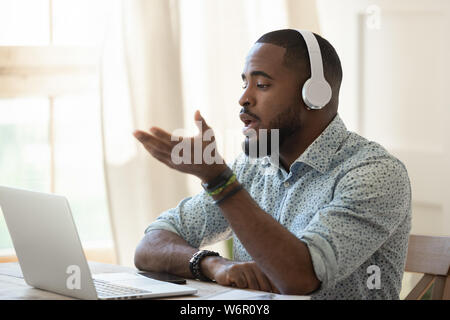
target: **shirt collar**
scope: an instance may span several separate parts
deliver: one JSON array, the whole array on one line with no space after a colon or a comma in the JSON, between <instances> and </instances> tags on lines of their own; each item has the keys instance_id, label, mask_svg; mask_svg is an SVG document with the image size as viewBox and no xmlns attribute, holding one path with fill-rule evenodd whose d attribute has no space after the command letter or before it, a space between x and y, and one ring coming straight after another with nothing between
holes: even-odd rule
<instances>
[{"instance_id":1,"label":"shirt collar","mask_svg":"<svg viewBox=\"0 0 450 320\"><path fill-rule=\"evenodd\" d=\"M298 162L302 162L312 167L322 173L326 172L329 167L333 157L342 143L349 133L345 125L338 114L335 117L325 129L301 155L296 159L294 163Z\"/></svg>"},{"instance_id":2,"label":"shirt collar","mask_svg":"<svg viewBox=\"0 0 450 320\"><path fill-rule=\"evenodd\" d=\"M335 117L325 129L313 142L291 165L290 170L292 172L293 167L297 162L306 164L318 171L322 173L326 172L329 167L334 155L342 143L349 133L345 125L338 114ZM264 166L270 162L273 166L274 165L268 156L263 158L268 158L263 161Z\"/></svg>"}]
</instances>

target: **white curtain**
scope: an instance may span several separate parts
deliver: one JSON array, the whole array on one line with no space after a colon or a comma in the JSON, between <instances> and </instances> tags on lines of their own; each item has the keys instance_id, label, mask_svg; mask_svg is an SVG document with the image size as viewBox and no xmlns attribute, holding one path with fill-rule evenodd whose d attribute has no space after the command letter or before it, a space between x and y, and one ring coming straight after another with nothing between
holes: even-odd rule
<instances>
[{"instance_id":1,"label":"white curtain","mask_svg":"<svg viewBox=\"0 0 450 320\"><path fill-rule=\"evenodd\" d=\"M105 46L103 62L103 122L106 188L108 196L111 225L118 263L125 265L133 265L134 248L143 236L144 229L162 211L177 204L177 201L188 194L185 176L157 163L132 137L132 131L137 128L147 130L154 124L170 131L183 126L183 108L180 76L178 39L177 30L171 19L177 12L171 8L172 1L163 0L150 1L142 0L132 1L118 1Z\"/></svg>"},{"instance_id":2,"label":"white curtain","mask_svg":"<svg viewBox=\"0 0 450 320\"><path fill-rule=\"evenodd\" d=\"M118 262L124 265L133 265L134 249L143 235L144 228L163 211L174 206L184 197L195 194L201 190L198 179L171 170L152 158L132 137L133 129L147 129L152 125L160 126L170 132L178 128L185 128L188 133L195 133L194 112L198 108L216 133L220 150L228 163L239 153L242 139L238 100L242 91L240 76L247 53L255 41L266 32L287 27L309 29L318 33L318 23L314 0L142 0L124 1L116 0L113 18L105 45L102 68L103 80L103 120L105 172L111 223Z\"/></svg>"}]
</instances>

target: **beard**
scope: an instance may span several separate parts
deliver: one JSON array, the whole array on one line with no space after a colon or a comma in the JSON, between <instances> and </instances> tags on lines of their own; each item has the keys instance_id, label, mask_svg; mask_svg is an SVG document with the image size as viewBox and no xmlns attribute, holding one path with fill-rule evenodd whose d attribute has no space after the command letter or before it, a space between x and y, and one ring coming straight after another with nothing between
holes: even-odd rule
<instances>
[{"instance_id":1,"label":"beard","mask_svg":"<svg viewBox=\"0 0 450 320\"><path fill-rule=\"evenodd\" d=\"M254 155L258 158L275 155L274 153L278 151L282 147L283 147L287 139L295 133L301 128L300 121L300 113L299 108L301 107L297 105L293 105L281 113L274 119L270 121L267 132L261 130L252 136L246 136L242 147L246 156ZM278 148L273 148L273 146L278 146Z\"/></svg>"}]
</instances>

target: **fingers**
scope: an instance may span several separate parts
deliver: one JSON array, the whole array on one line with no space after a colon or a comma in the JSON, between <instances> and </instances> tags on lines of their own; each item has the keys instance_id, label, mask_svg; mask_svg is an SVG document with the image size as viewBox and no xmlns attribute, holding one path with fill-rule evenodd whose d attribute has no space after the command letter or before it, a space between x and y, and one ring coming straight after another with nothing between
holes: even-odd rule
<instances>
[{"instance_id":1,"label":"fingers","mask_svg":"<svg viewBox=\"0 0 450 320\"><path fill-rule=\"evenodd\" d=\"M155 150L161 153L170 154L172 150L172 147L165 141L158 137L140 130L135 130L134 135L144 146L151 154L153 150Z\"/></svg>"},{"instance_id":2,"label":"fingers","mask_svg":"<svg viewBox=\"0 0 450 320\"><path fill-rule=\"evenodd\" d=\"M204 132L208 130L209 128L209 127L204 119L201 115L199 110L197 110L194 116L195 122L199 130L199 131Z\"/></svg>"},{"instance_id":3,"label":"fingers","mask_svg":"<svg viewBox=\"0 0 450 320\"><path fill-rule=\"evenodd\" d=\"M270 281L271 288L271 292L279 294L281 293L278 288L274 285L272 281Z\"/></svg>"},{"instance_id":4,"label":"fingers","mask_svg":"<svg viewBox=\"0 0 450 320\"><path fill-rule=\"evenodd\" d=\"M274 289L271 283L271 282L263 272L256 266L253 270L257 281L259 286L259 289L256 290L258 290L270 292L274 292Z\"/></svg>"},{"instance_id":5,"label":"fingers","mask_svg":"<svg viewBox=\"0 0 450 320\"><path fill-rule=\"evenodd\" d=\"M255 262L249 262L250 269L255 281L256 281L256 285L252 285L254 286L249 288L257 290L269 292L280 293L279 291L269 278L265 275Z\"/></svg>"},{"instance_id":6,"label":"fingers","mask_svg":"<svg viewBox=\"0 0 450 320\"><path fill-rule=\"evenodd\" d=\"M151 133L155 136L168 143L172 143L173 142L178 143L181 138L182 137L174 136L173 136L164 130L160 128L156 127L152 127L150 130Z\"/></svg>"},{"instance_id":7,"label":"fingers","mask_svg":"<svg viewBox=\"0 0 450 320\"><path fill-rule=\"evenodd\" d=\"M169 156L165 153L160 152L156 150L149 150L152 156L161 162L167 165L168 167L173 168L173 164L170 160L170 156Z\"/></svg>"},{"instance_id":8,"label":"fingers","mask_svg":"<svg viewBox=\"0 0 450 320\"><path fill-rule=\"evenodd\" d=\"M244 268L244 273L248 286L249 289L260 290L261 290L260 287L259 282L252 268L247 268L245 270Z\"/></svg>"},{"instance_id":9,"label":"fingers","mask_svg":"<svg viewBox=\"0 0 450 320\"><path fill-rule=\"evenodd\" d=\"M240 288L246 288L263 291L279 293L279 291L276 287L270 280L259 268L255 262L239 262L241 263L236 263L229 267L227 274L227 279L226 284L234 286Z\"/></svg>"},{"instance_id":10,"label":"fingers","mask_svg":"<svg viewBox=\"0 0 450 320\"><path fill-rule=\"evenodd\" d=\"M248 287L247 279L243 273L239 273L233 277L230 277L229 283L230 282L232 286L237 287L243 289Z\"/></svg>"},{"instance_id":11,"label":"fingers","mask_svg":"<svg viewBox=\"0 0 450 320\"><path fill-rule=\"evenodd\" d=\"M240 288L246 288L263 291L269 292L280 293L276 286L273 283L260 269L255 262L241 262L233 264L228 270L227 275L227 284Z\"/></svg>"},{"instance_id":12,"label":"fingers","mask_svg":"<svg viewBox=\"0 0 450 320\"><path fill-rule=\"evenodd\" d=\"M240 288L246 288L248 287L248 283L240 263L237 263L232 265L228 268L227 277L227 282L232 286L234 286Z\"/></svg>"}]
</instances>

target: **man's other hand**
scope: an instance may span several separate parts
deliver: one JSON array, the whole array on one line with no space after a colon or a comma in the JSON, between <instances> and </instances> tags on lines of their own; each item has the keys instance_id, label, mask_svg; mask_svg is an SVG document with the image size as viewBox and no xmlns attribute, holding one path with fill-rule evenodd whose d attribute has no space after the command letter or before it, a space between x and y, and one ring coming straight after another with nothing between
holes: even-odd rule
<instances>
[{"instance_id":1,"label":"man's other hand","mask_svg":"<svg viewBox=\"0 0 450 320\"><path fill-rule=\"evenodd\" d=\"M242 262L231 261L220 257L207 257L202 261L201 266L202 272L211 279L215 280L218 284L226 286L231 286L244 289L251 289L270 292L279 293L279 291L269 278L265 275L254 261Z\"/></svg>"}]
</instances>

